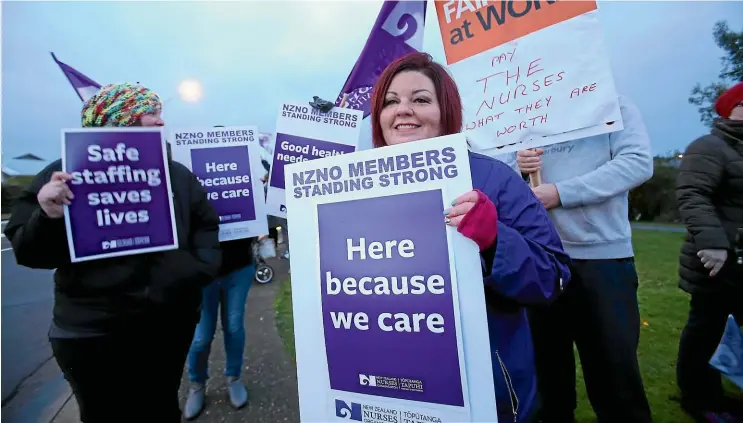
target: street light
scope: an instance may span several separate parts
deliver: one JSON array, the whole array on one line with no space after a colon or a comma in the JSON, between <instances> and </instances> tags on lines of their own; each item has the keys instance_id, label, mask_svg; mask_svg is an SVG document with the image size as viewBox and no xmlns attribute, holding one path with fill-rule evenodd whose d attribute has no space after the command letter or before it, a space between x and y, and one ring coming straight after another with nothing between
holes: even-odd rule
<instances>
[{"instance_id":1,"label":"street light","mask_svg":"<svg viewBox=\"0 0 743 423\"><path fill-rule=\"evenodd\" d=\"M202 98L203 92L201 84L198 80L192 79L187 79L182 81L181 81L178 87L178 92L181 99L186 102L193 103L197 102Z\"/></svg>"}]
</instances>

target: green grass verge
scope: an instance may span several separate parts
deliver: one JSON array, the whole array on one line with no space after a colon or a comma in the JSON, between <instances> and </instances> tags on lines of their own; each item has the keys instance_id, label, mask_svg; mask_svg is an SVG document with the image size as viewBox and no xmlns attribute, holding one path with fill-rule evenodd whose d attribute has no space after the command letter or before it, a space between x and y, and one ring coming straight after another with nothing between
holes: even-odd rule
<instances>
[{"instance_id":1,"label":"green grass verge","mask_svg":"<svg viewBox=\"0 0 743 423\"><path fill-rule=\"evenodd\" d=\"M276 312L276 320L277 328L286 348L294 361L296 359L294 342L293 319L293 313L291 291L291 279L283 281L275 298L274 304Z\"/></svg>"},{"instance_id":2,"label":"green grass verge","mask_svg":"<svg viewBox=\"0 0 743 423\"><path fill-rule=\"evenodd\" d=\"M637 267L640 280L639 298L642 322L639 355L640 363L646 389L656 423L689 423L693 422L681 411L678 403L670 399L678 394L675 382L675 363L680 332L686 320L688 309L688 296L677 287L677 268L679 249L684 234L655 231L633 230ZM283 284L276 298L277 325L289 353L295 358L291 297L291 284L288 279ZM579 423L590 423L596 420L586 395L581 373L579 368L578 379L579 404L576 417Z\"/></svg>"},{"instance_id":3,"label":"green grass verge","mask_svg":"<svg viewBox=\"0 0 743 423\"><path fill-rule=\"evenodd\" d=\"M652 222L654 221L649 222L643 221L633 221L632 224L656 226L660 227L664 227L679 228L684 229L686 228L685 224L681 223L658 222Z\"/></svg>"}]
</instances>

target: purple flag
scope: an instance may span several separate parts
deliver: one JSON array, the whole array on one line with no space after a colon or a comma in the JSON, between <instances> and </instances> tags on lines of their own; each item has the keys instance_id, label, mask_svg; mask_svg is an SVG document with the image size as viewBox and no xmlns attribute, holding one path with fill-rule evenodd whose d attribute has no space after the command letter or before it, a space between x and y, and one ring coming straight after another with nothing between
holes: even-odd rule
<instances>
[{"instance_id":1,"label":"purple flag","mask_svg":"<svg viewBox=\"0 0 743 423\"><path fill-rule=\"evenodd\" d=\"M370 113L370 101L372 88L382 71L393 61L409 53L422 50L423 44L423 32L425 23L426 1L391 1L385 0L372 30L362 51L344 85L335 103L336 106L340 106L345 94L347 97L344 107L363 111L365 119Z\"/></svg>"},{"instance_id":2,"label":"purple flag","mask_svg":"<svg viewBox=\"0 0 743 423\"><path fill-rule=\"evenodd\" d=\"M54 60L59 66L77 94L84 103L86 101L101 89L101 85L91 79L85 75L68 65L58 60L52 51L51 54Z\"/></svg>"}]
</instances>

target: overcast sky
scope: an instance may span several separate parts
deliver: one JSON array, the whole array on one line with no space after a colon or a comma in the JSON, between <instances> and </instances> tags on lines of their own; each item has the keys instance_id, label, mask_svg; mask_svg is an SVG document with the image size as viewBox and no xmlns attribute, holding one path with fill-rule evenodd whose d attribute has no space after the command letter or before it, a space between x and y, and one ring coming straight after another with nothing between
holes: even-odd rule
<instances>
[{"instance_id":1,"label":"overcast sky","mask_svg":"<svg viewBox=\"0 0 743 423\"><path fill-rule=\"evenodd\" d=\"M29 151L51 161L59 157L60 128L79 126L80 101L48 52L53 51L61 60L100 83L139 81L168 100L163 113L168 126L257 125L262 132L273 132L279 104L284 101L309 101L314 94L334 101L362 48L381 5L381 0L359 1L192 2L188 1L142 2L2 2L2 162L15 168L22 166L9 159ZM694 83L714 81L719 73L721 52L715 45L711 33L716 20L727 19L732 29L743 30L743 2L600 1L599 6L604 34L618 90L631 98L643 113L656 154L682 148L705 131L695 107L686 102ZM429 1L424 44L425 50L444 63L443 49L433 6ZM178 83L187 77L201 80L205 97L197 104L182 103L175 95Z\"/></svg>"}]
</instances>

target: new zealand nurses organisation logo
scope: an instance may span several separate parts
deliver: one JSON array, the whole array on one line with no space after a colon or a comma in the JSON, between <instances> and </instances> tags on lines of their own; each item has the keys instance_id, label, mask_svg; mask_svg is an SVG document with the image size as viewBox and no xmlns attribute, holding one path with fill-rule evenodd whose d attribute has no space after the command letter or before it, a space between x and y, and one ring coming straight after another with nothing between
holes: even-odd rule
<instances>
[{"instance_id":1,"label":"new zealand nurses organisation logo","mask_svg":"<svg viewBox=\"0 0 743 423\"><path fill-rule=\"evenodd\" d=\"M342 400L336 399L335 402L336 416L341 418L353 420L358 421L362 421L361 404L352 402L349 404Z\"/></svg>"},{"instance_id":2,"label":"new zealand nurses organisation logo","mask_svg":"<svg viewBox=\"0 0 743 423\"><path fill-rule=\"evenodd\" d=\"M126 247L139 246L144 246L149 245L151 241L149 236L137 236L139 237L120 239L115 239L104 241L102 241L101 246L103 250L108 250Z\"/></svg>"},{"instance_id":3,"label":"new zealand nurses organisation logo","mask_svg":"<svg viewBox=\"0 0 743 423\"><path fill-rule=\"evenodd\" d=\"M350 404L343 400L335 399L336 416L348 420L352 420L367 423L402 423L400 411L395 409L369 405L352 402Z\"/></svg>"},{"instance_id":4,"label":"new zealand nurses organisation logo","mask_svg":"<svg viewBox=\"0 0 743 423\"><path fill-rule=\"evenodd\" d=\"M353 402L348 402L341 399L335 399L335 414L339 419L356 421L366 423L442 423L441 417L434 414L423 413L418 411L399 409L382 406L378 406Z\"/></svg>"},{"instance_id":5,"label":"new zealand nurses organisation logo","mask_svg":"<svg viewBox=\"0 0 743 423\"><path fill-rule=\"evenodd\" d=\"M422 393L423 391L423 381L418 379L404 378L390 377L359 374L359 381L360 385L365 386L375 387Z\"/></svg>"}]
</instances>

